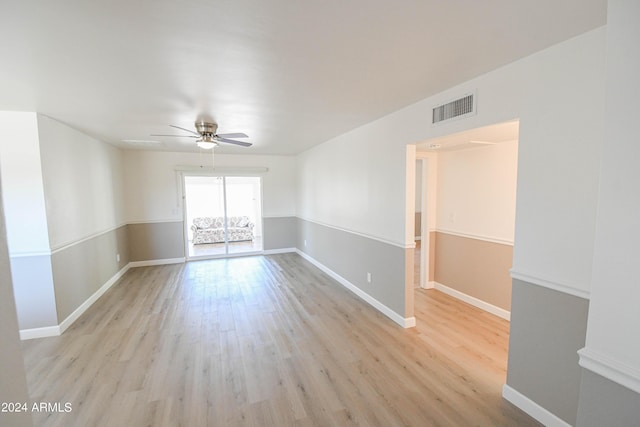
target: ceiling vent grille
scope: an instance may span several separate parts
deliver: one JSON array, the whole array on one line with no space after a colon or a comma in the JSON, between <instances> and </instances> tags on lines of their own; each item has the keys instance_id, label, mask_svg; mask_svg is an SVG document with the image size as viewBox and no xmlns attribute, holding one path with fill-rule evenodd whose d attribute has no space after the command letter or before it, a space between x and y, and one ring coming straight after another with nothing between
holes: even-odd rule
<instances>
[{"instance_id":1,"label":"ceiling vent grille","mask_svg":"<svg viewBox=\"0 0 640 427\"><path fill-rule=\"evenodd\" d=\"M447 103L434 107L432 111L432 125L456 118L461 118L475 114L476 106L474 93L473 93Z\"/></svg>"}]
</instances>

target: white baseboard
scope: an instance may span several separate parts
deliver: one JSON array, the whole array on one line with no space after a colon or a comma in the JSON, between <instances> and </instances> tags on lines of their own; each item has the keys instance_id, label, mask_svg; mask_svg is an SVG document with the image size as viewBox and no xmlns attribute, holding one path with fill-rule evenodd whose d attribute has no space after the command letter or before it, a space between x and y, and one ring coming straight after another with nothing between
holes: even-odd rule
<instances>
[{"instance_id":1,"label":"white baseboard","mask_svg":"<svg viewBox=\"0 0 640 427\"><path fill-rule=\"evenodd\" d=\"M506 384L503 386L502 397L547 427L570 427L570 425L555 415Z\"/></svg>"},{"instance_id":2,"label":"white baseboard","mask_svg":"<svg viewBox=\"0 0 640 427\"><path fill-rule=\"evenodd\" d=\"M414 317L411 317L407 318L402 318L403 320L403 324L400 325L405 329L415 327L416 325L416 318Z\"/></svg>"},{"instance_id":3,"label":"white baseboard","mask_svg":"<svg viewBox=\"0 0 640 427\"><path fill-rule=\"evenodd\" d=\"M57 336L61 335L60 326L51 326L49 327L36 328L28 329L24 329L19 331L20 339L25 340L48 337Z\"/></svg>"},{"instance_id":4,"label":"white baseboard","mask_svg":"<svg viewBox=\"0 0 640 427\"><path fill-rule=\"evenodd\" d=\"M404 318L400 315L362 290L309 255L297 249L296 252L305 259L333 278L335 280L357 295L359 297L398 324L404 328L410 328L416 325L415 317Z\"/></svg>"},{"instance_id":5,"label":"white baseboard","mask_svg":"<svg viewBox=\"0 0 640 427\"><path fill-rule=\"evenodd\" d=\"M21 340L58 336L62 334L67 329L94 303L128 271L132 263L129 263L119 271L106 282L95 292L58 325L54 326L39 328L20 330L20 336Z\"/></svg>"},{"instance_id":6,"label":"white baseboard","mask_svg":"<svg viewBox=\"0 0 640 427\"><path fill-rule=\"evenodd\" d=\"M451 296L474 306L497 316L510 321L510 312L474 297L466 294L437 282L433 282L436 289Z\"/></svg>"},{"instance_id":7,"label":"white baseboard","mask_svg":"<svg viewBox=\"0 0 640 427\"><path fill-rule=\"evenodd\" d=\"M131 268L139 267L152 266L183 263L186 262L186 258L182 257L180 258L160 259L154 260L138 261L130 262L128 266Z\"/></svg>"},{"instance_id":8,"label":"white baseboard","mask_svg":"<svg viewBox=\"0 0 640 427\"><path fill-rule=\"evenodd\" d=\"M111 287L129 270L131 263L129 263L119 271L93 294L82 304L60 323L59 327L60 329L60 333L62 333L72 325L77 319Z\"/></svg>"},{"instance_id":9,"label":"white baseboard","mask_svg":"<svg viewBox=\"0 0 640 427\"><path fill-rule=\"evenodd\" d=\"M421 284L420 288L425 289L434 289L435 287L435 283L437 283L433 281L429 281L426 285L427 286L422 286Z\"/></svg>"},{"instance_id":10,"label":"white baseboard","mask_svg":"<svg viewBox=\"0 0 640 427\"><path fill-rule=\"evenodd\" d=\"M264 250L263 253L265 255L270 255L288 253L294 253L297 251L295 247L290 247L292 248L284 248L276 249Z\"/></svg>"}]
</instances>

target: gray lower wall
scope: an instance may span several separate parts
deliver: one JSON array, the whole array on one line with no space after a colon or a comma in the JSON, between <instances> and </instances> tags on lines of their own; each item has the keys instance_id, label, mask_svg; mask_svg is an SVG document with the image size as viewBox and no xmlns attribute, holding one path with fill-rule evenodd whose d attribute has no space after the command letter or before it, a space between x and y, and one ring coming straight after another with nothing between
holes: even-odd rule
<instances>
[{"instance_id":1,"label":"gray lower wall","mask_svg":"<svg viewBox=\"0 0 640 427\"><path fill-rule=\"evenodd\" d=\"M512 291L512 305L507 380L509 386L571 425L575 425L576 421L580 394L581 369L578 363L578 350L585 346L587 318L589 304L588 300L522 281L514 279Z\"/></svg>"},{"instance_id":2,"label":"gray lower wall","mask_svg":"<svg viewBox=\"0 0 640 427\"><path fill-rule=\"evenodd\" d=\"M128 233L130 257L132 261L143 261L180 258L185 258L184 245L184 231L182 222L159 222L155 223L139 223L127 225Z\"/></svg>"},{"instance_id":3,"label":"gray lower wall","mask_svg":"<svg viewBox=\"0 0 640 427\"><path fill-rule=\"evenodd\" d=\"M185 257L184 246L184 230L182 222L159 222L155 223L143 223L129 224L127 227L130 257L131 261L146 261L179 258ZM297 217L269 217L263 219L263 250L273 250L296 247L297 225Z\"/></svg>"},{"instance_id":4,"label":"gray lower wall","mask_svg":"<svg viewBox=\"0 0 640 427\"><path fill-rule=\"evenodd\" d=\"M263 220L263 250L275 250L279 249L292 248L296 247L297 239L297 217L265 217Z\"/></svg>"},{"instance_id":5,"label":"gray lower wall","mask_svg":"<svg viewBox=\"0 0 640 427\"><path fill-rule=\"evenodd\" d=\"M436 232L432 242L435 246L433 253L434 259L434 273L435 281L448 287L508 311L511 310L511 291L512 286L510 274L513 256L513 246L440 232Z\"/></svg>"},{"instance_id":6,"label":"gray lower wall","mask_svg":"<svg viewBox=\"0 0 640 427\"><path fill-rule=\"evenodd\" d=\"M577 425L581 427L599 427L604 426L615 427L640 426L640 394L607 379L586 369L583 369L580 391L580 400L577 421Z\"/></svg>"},{"instance_id":7,"label":"gray lower wall","mask_svg":"<svg viewBox=\"0 0 640 427\"><path fill-rule=\"evenodd\" d=\"M12 257L10 263L19 326L21 330L58 326L58 317L55 303L54 280L52 273L52 260L50 255L30 255L24 256Z\"/></svg>"},{"instance_id":8,"label":"gray lower wall","mask_svg":"<svg viewBox=\"0 0 640 427\"><path fill-rule=\"evenodd\" d=\"M127 226L122 226L117 229L69 246L53 253L51 257L57 312L57 324L61 323L119 271L129 263L129 242ZM120 254L120 262L116 261L116 254Z\"/></svg>"},{"instance_id":9,"label":"gray lower wall","mask_svg":"<svg viewBox=\"0 0 640 427\"><path fill-rule=\"evenodd\" d=\"M389 244L301 219L297 217L297 248L312 257L362 290L398 314L402 317L412 317L414 313L405 313L405 307L406 290L405 285L406 266L405 261L407 256L412 259L413 251ZM367 272L372 273L372 283L367 283Z\"/></svg>"},{"instance_id":10,"label":"gray lower wall","mask_svg":"<svg viewBox=\"0 0 640 427\"><path fill-rule=\"evenodd\" d=\"M130 246L129 233L128 226L124 225L116 229L116 246L117 252L120 256L120 259L117 264L118 266L118 271L128 264L131 260L130 251Z\"/></svg>"}]
</instances>

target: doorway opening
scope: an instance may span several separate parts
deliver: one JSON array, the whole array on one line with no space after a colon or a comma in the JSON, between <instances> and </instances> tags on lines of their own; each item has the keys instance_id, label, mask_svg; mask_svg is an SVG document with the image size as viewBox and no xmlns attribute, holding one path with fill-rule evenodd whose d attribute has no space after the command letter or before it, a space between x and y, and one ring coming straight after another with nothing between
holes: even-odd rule
<instances>
[{"instance_id":1,"label":"doorway opening","mask_svg":"<svg viewBox=\"0 0 640 427\"><path fill-rule=\"evenodd\" d=\"M519 120L512 120L431 139L417 145L415 156L415 178L416 199L411 208L415 210L415 226L416 244L413 285L425 289L433 288L505 319L510 319L511 299L511 282L510 271L514 246Z\"/></svg>"},{"instance_id":2,"label":"doorway opening","mask_svg":"<svg viewBox=\"0 0 640 427\"><path fill-rule=\"evenodd\" d=\"M412 230L416 238L416 251L408 251L414 264L413 277L405 283L407 291L412 286L417 331L428 334L436 346L463 365L476 362L490 354L491 364L486 366L485 372L492 372L477 380L498 394L506 380L511 302L511 283L510 270L512 265L515 228L519 126L519 120L512 120L427 140L415 146L415 156L407 160L407 189L416 191L415 200L407 190L407 219L416 219L407 226L407 233ZM490 331L491 339L483 338L481 331ZM466 349L464 355L457 350L462 346Z\"/></svg>"},{"instance_id":3,"label":"doorway opening","mask_svg":"<svg viewBox=\"0 0 640 427\"><path fill-rule=\"evenodd\" d=\"M253 176L220 176L184 175L183 180L184 195L185 241L187 259L203 259L262 253L262 221L261 178Z\"/></svg>"}]
</instances>

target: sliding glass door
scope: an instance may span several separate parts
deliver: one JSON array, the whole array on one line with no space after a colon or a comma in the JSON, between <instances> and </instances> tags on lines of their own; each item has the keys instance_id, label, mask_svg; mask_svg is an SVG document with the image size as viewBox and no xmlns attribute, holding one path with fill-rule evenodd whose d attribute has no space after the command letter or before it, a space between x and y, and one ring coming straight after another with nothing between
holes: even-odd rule
<instances>
[{"instance_id":1,"label":"sliding glass door","mask_svg":"<svg viewBox=\"0 0 640 427\"><path fill-rule=\"evenodd\" d=\"M186 242L188 258L204 258L260 252L262 248L261 193L261 182L259 177L224 176L184 176Z\"/></svg>"},{"instance_id":2,"label":"sliding glass door","mask_svg":"<svg viewBox=\"0 0 640 427\"><path fill-rule=\"evenodd\" d=\"M226 201L228 220L229 239L228 252L234 254L248 252L262 251L261 194L260 181L259 177L225 177L226 193Z\"/></svg>"}]
</instances>

